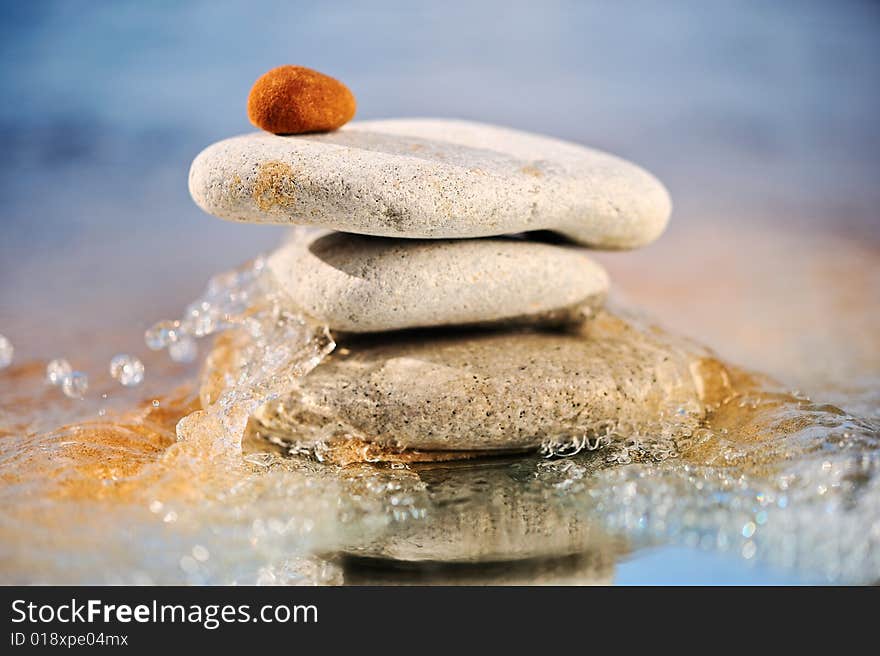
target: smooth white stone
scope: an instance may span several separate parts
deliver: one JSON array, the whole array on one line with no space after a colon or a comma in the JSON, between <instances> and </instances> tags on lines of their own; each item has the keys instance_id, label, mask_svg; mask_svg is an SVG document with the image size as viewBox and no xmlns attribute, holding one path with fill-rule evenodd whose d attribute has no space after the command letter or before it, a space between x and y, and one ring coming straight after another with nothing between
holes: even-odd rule
<instances>
[{"instance_id":1,"label":"smooth white stone","mask_svg":"<svg viewBox=\"0 0 880 656\"><path fill-rule=\"evenodd\" d=\"M283 290L303 309L335 330L365 332L450 325L505 323L558 324L577 322L594 314L604 303L609 283L607 273L587 256L584 249L508 238L453 240L410 240L370 237L341 233L320 232L296 238L269 257L268 265Z\"/></svg>"},{"instance_id":2,"label":"smooth white stone","mask_svg":"<svg viewBox=\"0 0 880 656\"><path fill-rule=\"evenodd\" d=\"M351 123L332 133L286 136L257 133L227 139L206 148L194 159L189 176L190 193L198 205L210 214L232 221L309 225L362 234L411 238L460 238L490 236L537 230L554 230L583 245L611 249L640 247L656 239L666 227L671 209L669 196L662 184L645 170L620 158L570 142L491 125L463 121L432 119L402 119Z\"/></svg>"}]
</instances>

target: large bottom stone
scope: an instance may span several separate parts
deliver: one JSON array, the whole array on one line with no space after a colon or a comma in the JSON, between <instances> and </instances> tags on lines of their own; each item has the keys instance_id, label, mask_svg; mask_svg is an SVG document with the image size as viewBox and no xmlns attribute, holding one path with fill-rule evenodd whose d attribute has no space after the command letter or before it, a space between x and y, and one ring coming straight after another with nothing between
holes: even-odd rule
<instances>
[{"instance_id":1,"label":"large bottom stone","mask_svg":"<svg viewBox=\"0 0 880 656\"><path fill-rule=\"evenodd\" d=\"M534 331L419 331L344 338L332 355L305 377L291 381L288 395L259 409L254 418L257 431L273 441L294 446L349 441L374 444L392 450L496 452L535 449L544 446L585 444L614 434L637 435L693 430L705 416L705 381L700 369L704 357L694 348L674 344L652 330L603 313L576 332Z\"/></svg>"}]
</instances>

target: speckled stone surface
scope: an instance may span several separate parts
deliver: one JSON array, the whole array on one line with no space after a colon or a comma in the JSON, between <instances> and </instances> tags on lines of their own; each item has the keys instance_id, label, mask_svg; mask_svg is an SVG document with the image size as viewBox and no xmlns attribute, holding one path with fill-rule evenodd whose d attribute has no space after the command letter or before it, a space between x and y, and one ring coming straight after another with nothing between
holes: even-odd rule
<instances>
[{"instance_id":1,"label":"speckled stone surface","mask_svg":"<svg viewBox=\"0 0 880 656\"><path fill-rule=\"evenodd\" d=\"M654 429L662 417L668 427L671 417L684 426L694 426L704 415L694 357L653 339L651 331L639 331L603 312L577 334L546 331L477 331L463 332L415 331L342 340L334 353L305 378L292 381L290 397L262 409L256 417L268 431L305 442L347 436L394 447L433 450L507 450L535 448L548 441L564 441L605 433L609 428L625 427L625 433L646 433Z\"/></svg>"},{"instance_id":2,"label":"speckled stone surface","mask_svg":"<svg viewBox=\"0 0 880 656\"><path fill-rule=\"evenodd\" d=\"M636 248L657 239L667 224L672 205L663 184L640 167L619 158L569 142L486 124L440 119L401 119L350 123L336 132L282 137L261 133L234 137L209 146L193 161L189 178L190 194L203 210L221 218L236 221L309 225L369 235L414 238L460 238L500 235L541 229L554 230L581 244L603 248Z\"/></svg>"},{"instance_id":3,"label":"speckled stone surface","mask_svg":"<svg viewBox=\"0 0 880 656\"><path fill-rule=\"evenodd\" d=\"M588 257L583 249L508 238L453 240L406 240L317 231L293 239L269 257L268 264L282 288L293 298L297 305L335 330L361 332L462 324L515 323L557 324L575 322L593 315L603 302L609 285L605 271Z\"/></svg>"}]
</instances>

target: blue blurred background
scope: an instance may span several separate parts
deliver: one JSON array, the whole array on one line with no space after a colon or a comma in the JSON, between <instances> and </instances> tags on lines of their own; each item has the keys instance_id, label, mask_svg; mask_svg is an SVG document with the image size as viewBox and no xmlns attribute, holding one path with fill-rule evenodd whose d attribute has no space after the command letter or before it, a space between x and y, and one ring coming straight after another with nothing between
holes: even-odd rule
<instances>
[{"instance_id":1,"label":"blue blurred background","mask_svg":"<svg viewBox=\"0 0 880 656\"><path fill-rule=\"evenodd\" d=\"M101 362L118 350L136 350L144 328L158 318L172 316L200 291L206 278L275 245L281 228L230 224L203 215L188 198L187 173L191 159L210 142L251 130L245 112L247 92L258 75L284 62L309 66L345 81L359 100L358 118L433 116L468 118L551 134L614 152L650 168L669 186L676 207L669 233L647 251L610 256L606 261L617 292L734 358L799 384L821 379L839 384L844 404L877 387L880 216L880 5L873 2L646 1L290 2L253 0L238 2L3 2L0 6L0 194L0 331L15 343L19 359L90 354Z\"/></svg>"}]
</instances>

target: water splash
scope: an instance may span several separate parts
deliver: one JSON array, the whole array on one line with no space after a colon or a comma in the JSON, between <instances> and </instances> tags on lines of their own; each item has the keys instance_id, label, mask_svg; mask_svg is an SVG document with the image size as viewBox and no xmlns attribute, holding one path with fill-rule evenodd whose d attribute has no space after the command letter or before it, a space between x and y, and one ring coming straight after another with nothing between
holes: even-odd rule
<instances>
[{"instance_id":1,"label":"water splash","mask_svg":"<svg viewBox=\"0 0 880 656\"><path fill-rule=\"evenodd\" d=\"M545 441L540 450L543 462L526 455L534 476L525 495L541 502L529 510L534 515L562 503L578 518L624 539L636 547L665 541L735 553L744 560L766 562L832 581L870 581L880 576L880 485L876 470L880 449L877 426L830 406L819 405L768 380L723 364L702 347L665 333L630 314L624 314L630 330L656 341L658 347L690 356L706 402L706 419L696 426L688 419L689 409L677 407L663 409L652 424L631 424L622 419L597 423L588 433ZM251 335L214 353L219 360L236 353L259 371L268 344ZM332 462L338 454L317 436L304 448L286 450L288 463L302 457ZM291 387L282 380L280 386L265 388L247 386L250 412ZM429 498L419 503L416 515L428 523L440 521L446 510ZM405 470L385 470L391 480L411 481L414 469L404 464ZM391 522L384 539L399 530ZM323 474L333 470L333 464L324 464ZM278 458L264 453L247 456ZM345 476L343 469L333 475Z\"/></svg>"},{"instance_id":2,"label":"water splash","mask_svg":"<svg viewBox=\"0 0 880 656\"><path fill-rule=\"evenodd\" d=\"M187 306L182 319L160 321L145 333L146 342L152 349L167 348L175 361L187 361L194 352L194 340L227 331L242 331L248 338L232 367L224 374L227 378L225 391L217 399L203 399L204 410L188 416L181 421L177 428L178 440L193 439L207 431L232 448L239 446L248 419L258 407L282 394L293 379L305 375L336 347L327 327L294 310L295 305L277 285L266 267L265 257L259 257L242 268L212 277L203 295Z\"/></svg>"},{"instance_id":3,"label":"water splash","mask_svg":"<svg viewBox=\"0 0 880 656\"><path fill-rule=\"evenodd\" d=\"M880 485L877 468L880 457L880 428L872 421L854 417L833 406L820 405L765 378L744 372L718 361L705 349L627 316L631 330L647 332L661 347L690 354L705 397L706 417L698 426L685 419L688 410L672 406L660 412L654 424L631 425L623 420L596 424L587 434L549 440L541 446L541 459L525 455L518 463L532 470L531 480L521 493L541 501L529 509L532 517L560 504L570 509L568 525L576 518L626 540L633 547L668 542L731 553L748 562L758 561L793 570L823 581L867 582L880 578ZM304 448L292 448L284 442L287 463L305 457L332 463L339 453L317 438ZM441 522L448 510L430 498L419 507L427 525ZM391 524L383 539L390 540L399 530L414 531L412 522L402 529ZM411 542L423 543L432 530L426 525ZM398 477L411 477L419 468L405 465ZM279 458L262 452L248 458ZM585 550L592 545L585 540L577 545ZM479 496L478 490L469 489L467 496ZM243 344L229 345L233 352ZM217 359L229 357L225 351Z\"/></svg>"}]
</instances>

